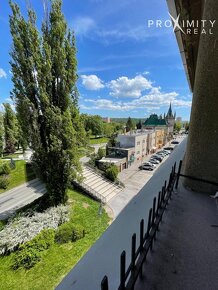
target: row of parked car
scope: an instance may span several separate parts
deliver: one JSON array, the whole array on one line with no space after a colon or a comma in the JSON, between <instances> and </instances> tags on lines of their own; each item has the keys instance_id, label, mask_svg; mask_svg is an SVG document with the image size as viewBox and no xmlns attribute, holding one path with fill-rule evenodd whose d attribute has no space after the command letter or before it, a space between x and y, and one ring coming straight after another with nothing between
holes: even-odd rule
<instances>
[{"instance_id":1,"label":"row of parked car","mask_svg":"<svg viewBox=\"0 0 218 290\"><path fill-rule=\"evenodd\" d=\"M139 167L140 170L144 170L153 171L159 163L161 163L164 157L165 157L171 153L173 149L173 147L166 147L162 149L164 150L159 151L151 156L151 157L149 161L145 162L140 166Z\"/></svg>"}]
</instances>

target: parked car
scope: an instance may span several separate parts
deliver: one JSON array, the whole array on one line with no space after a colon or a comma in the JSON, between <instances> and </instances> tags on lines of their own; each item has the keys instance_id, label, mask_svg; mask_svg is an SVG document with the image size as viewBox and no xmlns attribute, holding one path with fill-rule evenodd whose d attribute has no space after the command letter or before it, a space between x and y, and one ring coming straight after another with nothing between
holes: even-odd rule
<instances>
[{"instance_id":1,"label":"parked car","mask_svg":"<svg viewBox=\"0 0 218 290\"><path fill-rule=\"evenodd\" d=\"M163 150L164 153L167 153L167 155L171 154L171 151L167 150Z\"/></svg>"},{"instance_id":2,"label":"parked car","mask_svg":"<svg viewBox=\"0 0 218 290\"><path fill-rule=\"evenodd\" d=\"M159 164L161 162L156 159L154 157L152 160L152 157L149 161L151 162L149 163L155 164Z\"/></svg>"},{"instance_id":3,"label":"parked car","mask_svg":"<svg viewBox=\"0 0 218 290\"><path fill-rule=\"evenodd\" d=\"M153 155L152 154L152 158L157 160L161 162L162 162L163 159L164 158L159 155L155 155L157 154Z\"/></svg>"},{"instance_id":4,"label":"parked car","mask_svg":"<svg viewBox=\"0 0 218 290\"><path fill-rule=\"evenodd\" d=\"M162 149L166 150L170 151L168 150L173 151L174 148L172 147L165 147Z\"/></svg>"},{"instance_id":5,"label":"parked car","mask_svg":"<svg viewBox=\"0 0 218 290\"><path fill-rule=\"evenodd\" d=\"M146 165L154 167L156 167L156 165L155 165L151 162L147 161L149 162L145 162L141 165Z\"/></svg>"},{"instance_id":6,"label":"parked car","mask_svg":"<svg viewBox=\"0 0 218 290\"><path fill-rule=\"evenodd\" d=\"M154 167L150 165L143 165L139 167L141 170L145 170L152 171L154 170Z\"/></svg>"},{"instance_id":7,"label":"parked car","mask_svg":"<svg viewBox=\"0 0 218 290\"><path fill-rule=\"evenodd\" d=\"M171 141L171 144L179 144L179 141L173 140L175 141Z\"/></svg>"},{"instance_id":8,"label":"parked car","mask_svg":"<svg viewBox=\"0 0 218 290\"><path fill-rule=\"evenodd\" d=\"M165 157L167 154L163 152L157 152L156 154L160 156Z\"/></svg>"}]
</instances>

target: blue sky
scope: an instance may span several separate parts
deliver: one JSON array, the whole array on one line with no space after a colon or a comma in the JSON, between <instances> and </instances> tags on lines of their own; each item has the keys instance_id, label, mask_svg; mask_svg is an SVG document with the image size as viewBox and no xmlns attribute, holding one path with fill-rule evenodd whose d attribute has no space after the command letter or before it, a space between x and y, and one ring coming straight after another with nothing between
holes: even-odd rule
<instances>
[{"instance_id":1,"label":"blue sky","mask_svg":"<svg viewBox=\"0 0 218 290\"><path fill-rule=\"evenodd\" d=\"M63 0L63 10L69 26L75 30L76 36L79 80L77 85L80 93L79 107L81 112L91 114L98 114L102 116L117 117L132 117L143 118L152 113L162 114L167 111L171 100L173 109L184 121L189 119L191 103L191 95L185 75L175 37L172 28L157 28L153 26L149 28L147 23L149 19L158 19L165 20L169 19L166 1L153 0ZM10 10L7 0L1 1L0 10L0 103L9 101L10 91L12 87L9 60L9 55L11 40L8 22L8 17ZM37 14L39 25L43 18L43 9L42 0L29 0ZM26 10L25 0L16 0L24 14Z\"/></svg>"}]
</instances>

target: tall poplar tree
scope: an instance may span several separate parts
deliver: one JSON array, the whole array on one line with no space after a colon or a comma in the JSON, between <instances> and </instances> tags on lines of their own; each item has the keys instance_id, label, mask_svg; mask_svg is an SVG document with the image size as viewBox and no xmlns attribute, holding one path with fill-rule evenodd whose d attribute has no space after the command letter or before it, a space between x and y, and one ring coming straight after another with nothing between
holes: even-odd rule
<instances>
[{"instance_id":1,"label":"tall poplar tree","mask_svg":"<svg viewBox=\"0 0 218 290\"><path fill-rule=\"evenodd\" d=\"M13 43L13 47L11 53L11 64L13 75L12 79L14 84L12 95L15 102L17 111L22 129L30 145L34 151L33 162L37 171L46 185L48 196L50 203L55 205L65 202L67 198L66 190L72 177L76 177L79 166L77 149L78 145L76 138L77 134L74 127L71 115L73 108L77 108L77 104L78 96L76 86L77 75L76 70L77 64L74 34L67 28L67 24L61 11L62 5L62 0L53 0L51 6L48 17L42 24L42 30L40 34L36 25L36 14L31 10L28 11L28 19L26 20L21 14L18 5L11 2L12 14L10 17L10 26Z\"/></svg>"},{"instance_id":2,"label":"tall poplar tree","mask_svg":"<svg viewBox=\"0 0 218 290\"><path fill-rule=\"evenodd\" d=\"M14 153L16 149L17 139L18 128L17 127L17 120L15 112L12 109L10 104L8 103L4 103L4 114L3 118L4 122L4 127L5 145L5 151L8 153Z\"/></svg>"},{"instance_id":3,"label":"tall poplar tree","mask_svg":"<svg viewBox=\"0 0 218 290\"><path fill-rule=\"evenodd\" d=\"M0 156L4 155L3 154L4 144L4 117L2 112L0 112Z\"/></svg>"}]
</instances>

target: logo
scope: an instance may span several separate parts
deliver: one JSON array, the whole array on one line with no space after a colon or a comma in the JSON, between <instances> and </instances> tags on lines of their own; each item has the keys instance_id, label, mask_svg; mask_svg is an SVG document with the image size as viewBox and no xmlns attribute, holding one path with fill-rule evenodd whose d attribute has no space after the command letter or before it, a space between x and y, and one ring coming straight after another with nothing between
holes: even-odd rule
<instances>
[{"instance_id":1,"label":"logo","mask_svg":"<svg viewBox=\"0 0 218 290\"><path fill-rule=\"evenodd\" d=\"M176 19L169 13L170 19L165 20L165 21L158 19L155 20L149 19L147 24L149 29L150 28L158 28L156 29L163 28L169 28L173 27L173 31L175 32L179 31L184 34L188 35L197 34L213 34L213 29L215 25L216 21L217 20L181 20L180 18L180 14L178 15Z\"/></svg>"}]
</instances>

